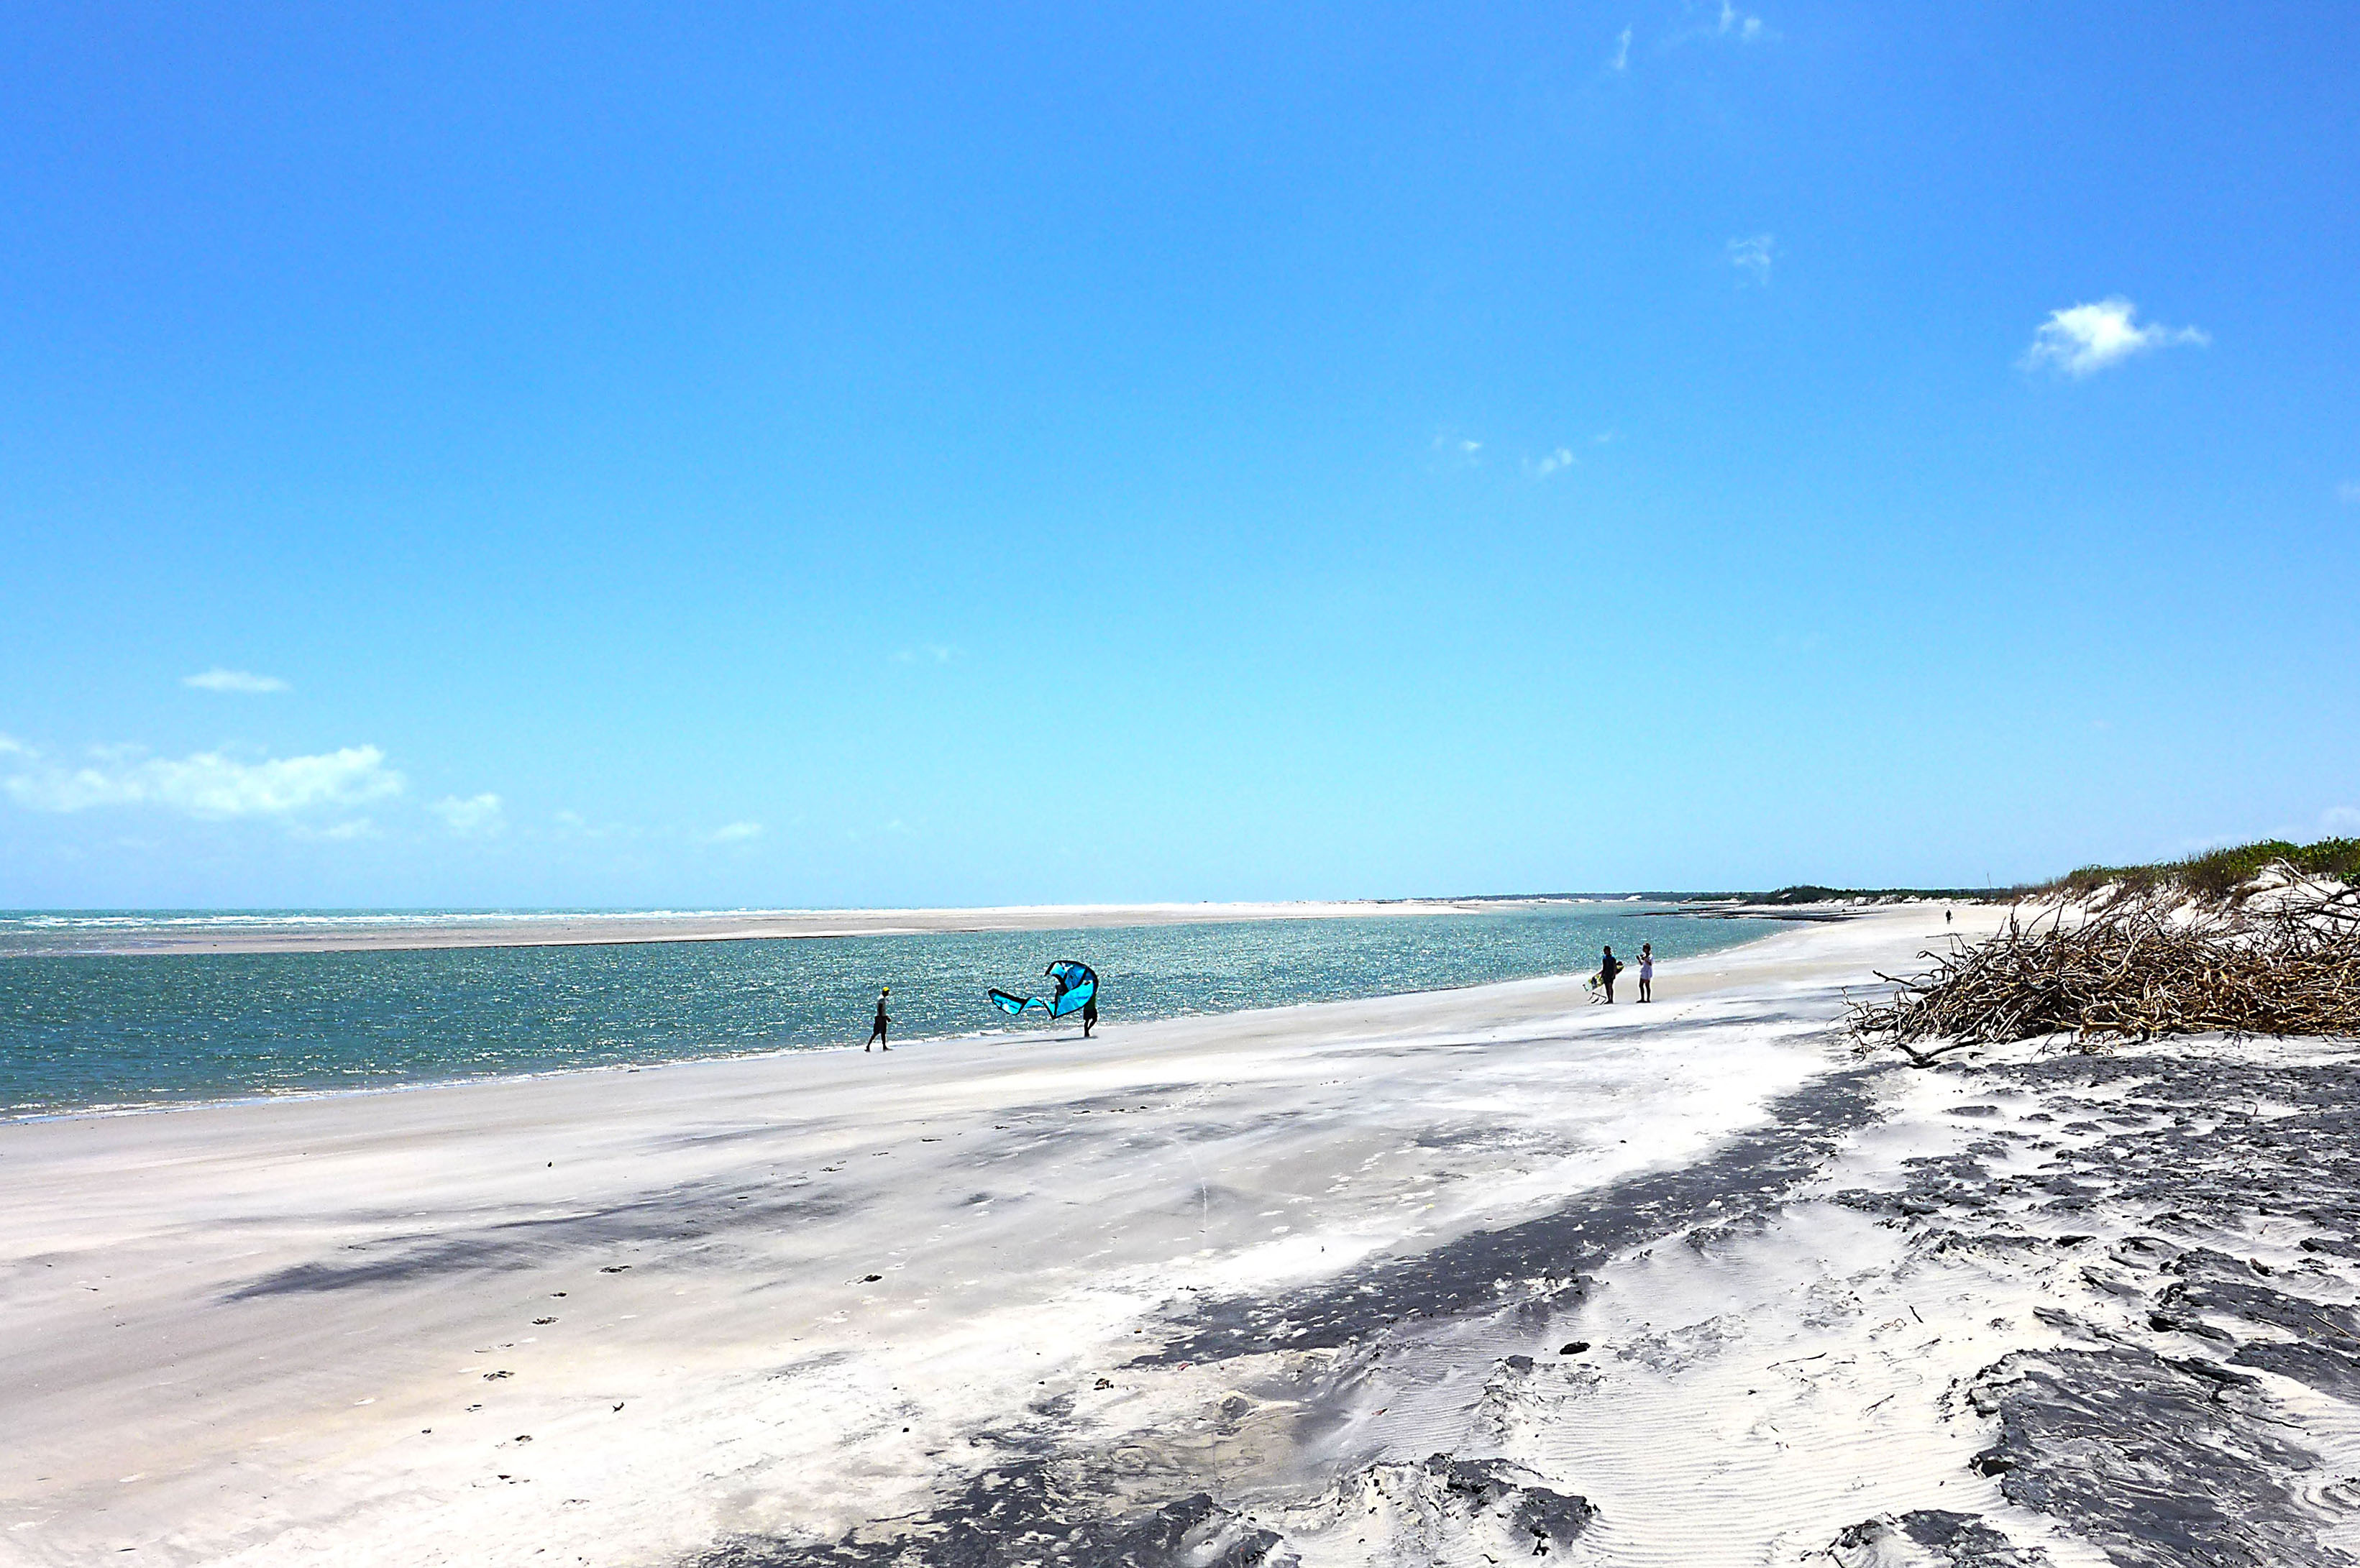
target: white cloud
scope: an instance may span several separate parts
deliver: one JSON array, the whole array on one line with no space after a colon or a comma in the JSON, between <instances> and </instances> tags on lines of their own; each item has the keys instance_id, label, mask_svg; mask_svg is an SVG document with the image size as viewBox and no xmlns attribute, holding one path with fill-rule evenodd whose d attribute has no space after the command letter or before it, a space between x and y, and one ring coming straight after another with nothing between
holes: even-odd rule
<instances>
[{"instance_id":1,"label":"white cloud","mask_svg":"<svg viewBox=\"0 0 2360 1568\"><path fill-rule=\"evenodd\" d=\"M947 664L958 657L959 649L950 646L925 644L913 648L898 649L891 657L895 662L904 664L926 662Z\"/></svg>"},{"instance_id":2,"label":"white cloud","mask_svg":"<svg viewBox=\"0 0 2360 1568\"><path fill-rule=\"evenodd\" d=\"M1610 61L1610 69L1618 71L1627 71L1633 34L1632 27L1626 26L1618 36L1615 50Z\"/></svg>"},{"instance_id":3,"label":"white cloud","mask_svg":"<svg viewBox=\"0 0 2360 1568\"><path fill-rule=\"evenodd\" d=\"M1727 242L1726 252L1730 263L1743 274L1749 275L1751 282L1765 286L1769 280L1775 252L1775 235L1766 233Z\"/></svg>"},{"instance_id":4,"label":"white cloud","mask_svg":"<svg viewBox=\"0 0 2360 1568\"><path fill-rule=\"evenodd\" d=\"M502 800L497 794L486 792L468 798L446 797L429 807L453 833L468 836L497 834L504 825Z\"/></svg>"},{"instance_id":5,"label":"white cloud","mask_svg":"<svg viewBox=\"0 0 2360 1568\"><path fill-rule=\"evenodd\" d=\"M2360 807L2341 806L2329 809L2322 813L2321 826L2323 831L2334 835L2360 834Z\"/></svg>"},{"instance_id":6,"label":"white cloud","mask_svg":"<svg viewBox=\"0 0 2360 1568\"><path fill-rule=\"evenodd\" d=\"M299 823L290 826L290 834L300 839L336 842L347 842L366 838L376 838L383 836L369 818L359 818L316 828Z\"/></svg>"},{"instance_id":7,"label":"white cloud","mask_svg":"<svg viewBox=\"0 0 2360 1568\"><path fill-rule=\"evenodd\" d=\"M43 762L38 754L18 746L15 751L31 765L0 781L0 787L16 804L30 810L68 812L103 807L154 807L207 820L284 816L323 807L343 807L400 794L406 786L401 774L386 767L383 754L375 746L348 747L321 755L247 762L219 752L197 753L184 758L146 758L131 748L94 748L82 767Z\"/></svg>"},{"instance_id":8,"label":"white cloud","mask_svg":"<svg viewBox=\"0 0 2360 1568\"><path fill-rule=\"evenodd\" d=\"M1527 473L1535 479L1544 479L1579 462L1570 449L1560 446L1536 461L1528 461L1525 465Z\"/></svg>"},{"instance_id":9,"label":"white cloud","mask_svg":"<svg viewBox=\"0 0 2360 1568\"><path fill-rule=\"evenodd\" d=\"M2079 379L2139 353L2160 347L2210 344L2209 335L2194 327L2174 329L2158 324L2139 325L2135 322L2136 307L2129 299L2116 296L2053 311L2037 331L2035 340L2019 363L2027 370L2048 368Z\"/></svg>"},{"instance_id":10,"label":"white cloud","mask_svg":"<svg viewBox=\"0 0 2360 1568\"><path fill-rule=\"evenodd\" d=\"M641 836L639 829L619 822L595 823L582 814L570 811L561 811L553 814L554 833L551 835L560 840L606 841L622 839L636 839Z\"/></svg>"},{"instance_id":11,"label":"white cloud","mask_svg":"<svg viewBox=\"0 0 2360 1568\"><path fill-rule=\"evenodd\" d=\"M0 733L0 756L18 756L32 757L38 755L35 750L4 733Z\"/></svg>"},{"instance_id":12,"label":"white cloud","mask_svg":"<svg viewBox=\"0 0 2360 1568\"><path fill-rule=\"evenodd\" d=\"M216 667L199 674L184 677L181 683L187 687L216 692L257 694L286 691L290 689L287 681L279 678Z\"/></svg>"},{"instance_id":13,"label":"white cloud","mask_svg":"<svg viewBox=\"0 0 2360 1568\"><path fill-rule=\"evenodd\" d=\"M1760 17L1740 13L1729 0L1722 0L1719 15L1717 30L1721 36L1733 37L1744 41L1753 41L1764 37L1764 27Z\"/></svg>"},{"instance_id":14,"label":"white cloud","mask_svg":"<svg viewBox=\"0 0 2360 1568\"><path fill-rule=\"evenodd\" d=\"M2338 500L2346 505L2360 505L2360 481L2345 481L2337 486ZM0 736L0 744L5 744L5 736Z\"/></svg>"},{"instance_id":15,"label":"white cloud","mask_svg":"<svg viewBox=\"0 0 2360 1568\"><path fill-rule=\"evenodd\" d=\"M711 844L742 843L760 836L763 832L762 823L747 821L739 821L728 823L705 836L705 842Z\"/></svg>"},{"instance_id":16,"label":"white cloud","mask_svg":"<svg viewBox=\"0 0 2360 1568\"><path fill-rule=\"evenodd\" d=\"M1447 469L1480 466L1482 461L1483 441L1446 430L1433 436L1431 448L1437 467Z\"/></svg>"}]
</instances>

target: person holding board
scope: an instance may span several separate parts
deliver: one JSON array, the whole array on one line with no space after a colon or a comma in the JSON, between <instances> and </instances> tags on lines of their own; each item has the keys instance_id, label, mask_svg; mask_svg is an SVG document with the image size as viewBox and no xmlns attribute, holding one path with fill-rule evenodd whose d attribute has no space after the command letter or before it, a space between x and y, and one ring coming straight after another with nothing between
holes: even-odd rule
<instances>
[{"instance_id":1,"label":"person holding board","mask_svg":"<svg viewBox=\"0 0 2360 1568\"><path fill-rule=\"evenodd\" d=\"M1614 1000L1613 989L1616 977L1624 966L1612 953L1610 944L1602 948L1601 963L1596 978L1604 994L1604 1000L1611 1005Z\"/></svg>"}]
</instances>

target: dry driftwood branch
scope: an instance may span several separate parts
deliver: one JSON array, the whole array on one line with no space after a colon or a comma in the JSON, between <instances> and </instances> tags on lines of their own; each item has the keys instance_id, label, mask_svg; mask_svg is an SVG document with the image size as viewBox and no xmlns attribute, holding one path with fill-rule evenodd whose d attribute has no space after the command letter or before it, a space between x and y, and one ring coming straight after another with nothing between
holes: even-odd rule
<instances>
[{"instance_id":1,"label":"dry driftwood branch","mask_svg":"<svg viewBox=\"0 0 2360 1568\"><path fill-rule=\"evenodd\" d=\"M1888 979L1896 988L1885 1001L1852 1003L1852 1028L1865 1043L1892 1043L1920 1066L1966 1046L2066 1033L2081 1041L2216 1031L2236 1034L2360 1036L2360 891L2295 881L2273 896L2220 907L2192 906L2167 893L2141 894L2076 911L2060 906L2026 922L2012 915L2005 929L1979 943L1953 939L1949 952L1920 953L1935 966L1922 976Z\"/></svg>"}]
</instances>

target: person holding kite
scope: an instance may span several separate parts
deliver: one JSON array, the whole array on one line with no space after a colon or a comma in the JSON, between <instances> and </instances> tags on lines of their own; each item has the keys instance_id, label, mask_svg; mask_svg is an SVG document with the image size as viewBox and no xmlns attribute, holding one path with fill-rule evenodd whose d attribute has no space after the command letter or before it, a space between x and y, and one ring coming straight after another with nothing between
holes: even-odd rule
<instances>
[{"instance_id":1,"label":"person holding kite","mask_svg":"<svg viewBox=\"0 0 2360 1568\"><path fill-rule=\"evenodd\" d=\"M1043 1008L1053 1019L1083 1012L1086 1036L1096 1020L1096 1003L1098 981L1089 965L1072 960L1060 960L1049 965L1043 973L1057 983L1052 999L1018 996L994 987L987 993L993 1005L1011 1017L1020 1017L1033 1006Z\"/></svg>"}]
</instances>

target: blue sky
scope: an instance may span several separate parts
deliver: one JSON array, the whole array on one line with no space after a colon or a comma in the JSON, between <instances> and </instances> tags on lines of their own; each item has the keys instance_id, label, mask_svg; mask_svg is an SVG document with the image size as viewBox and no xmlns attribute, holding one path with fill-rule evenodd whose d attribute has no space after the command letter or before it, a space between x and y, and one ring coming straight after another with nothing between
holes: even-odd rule
<instances>
[{"instance_id":1,"label":"blue sky","mask_svg":"<svg viewBox=\"0 0 2360 1568\"><path fill-rule=\"evenodd\" d=\"M0 905L845 905L2005 880L2256 834L2360 831L2359 14L2347 7L1841 7L1762 5L913 7L13 7L0 28Z\"/></svg>"}]
</instances>

